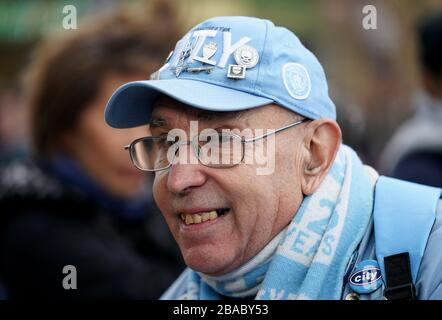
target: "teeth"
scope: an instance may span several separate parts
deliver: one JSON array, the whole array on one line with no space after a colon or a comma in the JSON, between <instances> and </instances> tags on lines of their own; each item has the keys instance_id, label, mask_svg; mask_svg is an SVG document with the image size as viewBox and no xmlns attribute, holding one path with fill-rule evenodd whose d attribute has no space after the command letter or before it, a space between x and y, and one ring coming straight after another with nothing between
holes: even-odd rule
<instances>
[{"instance_id":1,"label":"teeth","mask_svg":"<svg viewBox=\"0 0 442 320\"><path fill-rule=\"evenodd\" d=\"M192 215L186 215L185 220L186 225L192 224L194 223Z\"/></svg>"},{"instance_id":2,"label":"teeth","mask_svg":"<svg viewBox=\"0 0 442 320\"><path fill-rule=\"evenodd\" d=\"M218 216L217 212L215 211L211 211L209 215L209 219L212 220L216 219Z\"/></svg>"},{"instance_id":3,"label":"teeth","mask_svg":"<svg viewBox=\"0 0 442 320\"><path fill-rule=\"evenodd\" d=\"M214 209L213 211L201 213L202 214L181 214L181 218L186 225L194 224L198 224L209 220L213 220L217 218L218 216L217 212Z\"/></svg>"},{"instance_id":4,"label":"teeth","mask_svg":"<svg viewBox=\"0 0 442 320\"><path fill-rule=\"evenodd\" d=\"M210 214L209 212L204 212L202 215L202 221L204 222L208 220L209 220Z\"/></svg>"},{"instance_id":5,"label":"teeth","mask_svg":"<svg viewBox=\"0 0 442 320\"><path fill-rule=\"evenodd\" d=\"M195 214L193 218L194 223L200 223L202 222L202 218L199 214Z\"/></svg>"}]
</instances>

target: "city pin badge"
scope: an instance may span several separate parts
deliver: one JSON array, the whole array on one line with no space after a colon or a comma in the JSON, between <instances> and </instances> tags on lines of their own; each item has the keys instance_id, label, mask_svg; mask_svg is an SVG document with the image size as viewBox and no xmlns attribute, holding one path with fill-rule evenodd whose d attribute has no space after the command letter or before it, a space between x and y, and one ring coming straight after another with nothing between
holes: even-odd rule
<instances>
[{"instance_id":1,"label":"city pin badge","mask_svg":"<svg viewBox=\"0 0 442 320\"><path fill-rule=\"evenodd\" d=\"M253 47L249 45L244 45L240 47L234 52L234 58L237 64L243 66L248 69L252 68L256 66L259 60L259 55L257 50Z\"/></svg>"},{"instance_id":2,"label":"city pin badge","mask_svg":"<svg viewBox=\"0 0 442 320\"><path fill-rule=\"evenodd\" d=\"M190 67L186 69L187 72L198 73L204 71L209 74L213 71L214 67Z\"/></svg>"},{"instance_id":3,"label":"city pin badge","mask_svg":"<svg viewBox=\"0 0 442 320\"><path fill-rule=\"evenodd\" d=\"M229 65L228 68L227 76L228 78L237 80L239 79L243 79L245 78L246 68L245 66L237 65Z\"/></svg>"},{"instance_id":4,"label":"city pin badge","mask_svg":"<svg viewBox=\"0 0 442 320\"><path fill-rule=\"evenodd\" d=\"M201 57L195 56L194 59L203 63L212 65L216 65L216 61L210 60L211 57L213 57L217 50L217 44L214 42L208 42L210 43L204 45L203 48L203 57Z\"/></svg>"},{"instance_id":5,"label":"city pin badge","mask_svg":"<svg viewBox=\"0 0 442 320\"><path fill-rule=\"evenodd\" d=\"M349 278L349 284L351 289L355 292L361 294L369 294L375 291L382 286L382 274L378 262L374 260L364 260L356 265L355 270L351 274Z\"/></svg>"},{"instance_id":6,"label":"city pin badge","mask_svg":"<svg viewBox=\"0 0 442 320\"><path fill-rule=\"evenodd\" d=\"M188 40L185 46L182 51L181 51L179 56L177 65L174 70L175 72L176 78L177 76L178 78L182 71L185 71L187 67L184 62L191 54L194 47L195 43L189 40Z\"/></svg>"}]
</instances>

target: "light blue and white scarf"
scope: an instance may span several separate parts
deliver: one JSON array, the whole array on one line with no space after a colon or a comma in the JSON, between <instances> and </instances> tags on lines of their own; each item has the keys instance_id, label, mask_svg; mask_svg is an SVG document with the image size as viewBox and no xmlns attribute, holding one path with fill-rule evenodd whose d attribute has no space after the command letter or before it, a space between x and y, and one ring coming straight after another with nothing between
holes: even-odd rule
<instances>
[{"instance_id":1,"label":"light blue and white scarf","mask_svg":"<svg viewBox=\"0 0 442 320\"><path fill-rule=\"evenodd\" d=\"M186 299L219 299L223 296L234 297L249 297L254 296L258 299L339 299L342 293L343 278L350 258L361 240L368 226L372 211L374 185L378 174L371 168L363 165L354 151L343 144L328 175L314 194L305 198L289 226L276 237L255 257L237 270L220 277L211 277L191 271L188 280Z\"/></svg>"}]
</instances>

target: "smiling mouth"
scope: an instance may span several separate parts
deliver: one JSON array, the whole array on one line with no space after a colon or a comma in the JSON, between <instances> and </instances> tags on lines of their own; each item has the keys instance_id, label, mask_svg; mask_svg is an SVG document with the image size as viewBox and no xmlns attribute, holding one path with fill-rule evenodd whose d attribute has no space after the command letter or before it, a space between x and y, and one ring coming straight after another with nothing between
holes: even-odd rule
<instances>
[{"instance_id":1,"label":"smiling mouth","mask_svg":"<svg viewBox=\"0 0 442 320\"><path fill-rule=\"evenodd\" d=\"M180 214L181 219L185 225L198 224L211 220L214 220L230 211L230 209L228 208L219 208L221 209L211 210L213 211L202 212L191 214L184 213Z\"/></svg>"}]
</instances>

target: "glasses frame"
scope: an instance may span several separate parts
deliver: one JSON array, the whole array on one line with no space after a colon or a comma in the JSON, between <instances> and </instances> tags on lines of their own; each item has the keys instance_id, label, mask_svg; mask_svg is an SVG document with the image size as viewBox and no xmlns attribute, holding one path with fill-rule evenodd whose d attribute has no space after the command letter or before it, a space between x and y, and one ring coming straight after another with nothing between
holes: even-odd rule
<instances>
[{"instance_id":1,"label":"glasses frame","mask_svg":"<svg viewBox=\"0 0 442 320\"><path fill-rule=\"evenodd\" d=\"M244 158L245 152L244 147L246 143L252 143L283 131L297 126L301 124L313 120L305 118L279 128L272 132L248 139L247 139L234 133L228 133L228 135L234 136L240 140L242 148L242 155L241 160L237 163L230 166L219 166L221 167L207 165L201 162L198 152L199 145L195 143L195 139L199 137L199 134L195 136L192 140L182 141L178 141L173 145L177 145L177 150L174 152L178 151L180 146L185 145L192 145L194 154L197 158L199 163L205 166L212 168L221 168L221 169L234 167L242 162ZM134 166L138 169L142 171L149 172L155 172L169 169L172 166L171 162L167 167L156 169L148 169L142 168L137 165L133 154L135 150L134 146L140 141L147 139L158 138L163 138L158 136L149 136L147 137L143 137L136 139L129 144L124 146L124 150L128 150L131 160Z\"/></svg>"}]
</instances>

